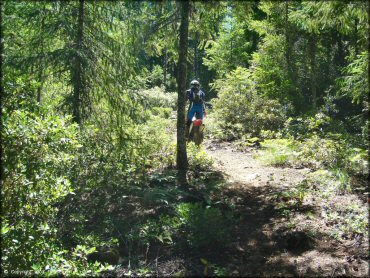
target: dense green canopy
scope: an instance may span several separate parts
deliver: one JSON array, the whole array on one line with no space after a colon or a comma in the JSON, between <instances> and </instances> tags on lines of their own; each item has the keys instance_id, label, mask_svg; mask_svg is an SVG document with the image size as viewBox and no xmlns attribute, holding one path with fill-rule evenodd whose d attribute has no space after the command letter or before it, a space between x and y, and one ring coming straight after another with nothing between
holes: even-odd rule
<instances>
[{"instance_id":1,"label":"dense green canopy","mask_svg":"<svg viewBox=\"0 0 370 278\"><path fill-rule=\"evenodd\" d=\"M186 171L195 171L196 167L211 167L205 154L192 145L186 146L184 117L187 109L185 91L192 79L198 79L206 95L206 106L210 113L207 137L220 140L293 140L308 159L314 159L352 180L364 178L368 145L369 103L369 1L90 1L1 1L1 58L2 230L2 271L24 271L44 275L88 275L109 268L87 259L97 246L139 242L137 246L149 246L153 223L128 217L129 213L113 214L116 205L133 212L135 201L151 199L146 194L173 196L177 192L145 191L150 185L170 180L187 186ZM179 228L191 211L203 211L198 205L181 205L177 208L180 218L161 217L161 223ZM226 227L228 223L215 208L201 214L203 218L189 218L199 225L208 218L219 219ZM194 248L200 248L208 238L194 232L188 240ZM182 179L176 180L171 174L163 178L158 174L176 167L183 172ZM313 149L327 146L329 158L319 158ZM162 243L173 240L164 233L159 237ZM217 237L226 238L227 231L221 229ZM100 226L93 222L99 218Z\"/></svg>"}]
</instances>

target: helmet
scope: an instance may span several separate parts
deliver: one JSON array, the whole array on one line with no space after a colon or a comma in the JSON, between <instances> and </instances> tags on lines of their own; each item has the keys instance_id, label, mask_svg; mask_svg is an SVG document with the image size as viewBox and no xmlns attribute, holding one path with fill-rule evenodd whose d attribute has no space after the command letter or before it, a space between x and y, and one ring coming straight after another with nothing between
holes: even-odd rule
<instances>
[{"instance_id":1,"label":"helmet","mask_svg":"<svg viewBox=\"0 0 370 278\"><path fill-rule=\"evenodd\" d=\"M190 87L200 87L200 83L196 80L192 80L194 81L191 81L190 85L192 86Z\"/></svg>"}]
</instances>

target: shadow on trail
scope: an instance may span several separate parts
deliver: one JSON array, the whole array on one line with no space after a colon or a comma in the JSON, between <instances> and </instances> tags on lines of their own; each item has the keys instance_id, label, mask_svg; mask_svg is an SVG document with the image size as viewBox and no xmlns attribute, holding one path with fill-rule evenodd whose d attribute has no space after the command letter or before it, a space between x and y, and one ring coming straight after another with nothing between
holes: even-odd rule
<instances>
[{"instance_id":1,"label":"shadow on trail","mask_svg":"<svg viewBox=\"0 0 370 278\"><path fill-rule=\"evenodd\" d=\"M277 189L267 185L256 187L241 183L227 183L222 172L212 171L189 172L189 187L185 188L176 185L174 172L156 173L146 186L124 199L118 207L118 212L104 216L101 212L99 224L108 216L114 227L114 236L119 239L119 262L114 270L106 272L104 276L122 276L132 272L133 275L143 275L147 273L158 276L247 276L251 277L272 276L296 276L300 275L295 264L289 259L311 249L314 244L304 232L295 232L291 229L285 228L287 220L280 207ZM180 206L190 210L181 213ZM186 222L180 223L184 217L188 217ZM310 275L320 275L320 273L310 273Z\"/></svg>"},{"instance_id":2,"label":"shadow on trail","mask_svg":"<svg viewBox=\"0 0 370 278\"><path fill-rule=\"evenodd\" d=\"M181 248L175 249L174 255L182 258L183 274L188 275L228 275L258 277L263 276L295 276L299 275L293 262L289 261L290 256L298 255L313 248L315 244L308 235L301 231L293 232L281 224L287 221L278 206L277 199L278 192L270 186L252 187L247 184L237 183L228 184L221 172L207 172L208 176L201 181L197 180L203 173L195 173L196 178L190 179L191 186L178 197L178 202L195 203L202 203L204 207L211 207L219 209L223 215L231 214L233 220L230 229L230 236L226 245L218 249L215 242L201 249L197 249L178 243ZM300 208L309 211L313 208Z\"/></svg>"},{"instance_id":3,"label":"shadow on trail","mask_svg":"<svg viewBox=\"0 0 370 278\"><path fill-rule=\"evenodd\" d=\"M304 252L312 248L313 244L307 235L303 232L294 233L283 227L276 231L275 225L286 221L277 205L275 196L277 195L276 189L273 189L269 186L253 187L243 184L233 183L225 190L224 195L235 201L234 215L236 219L233 229L233 236L234 240L228 248L229 258L234 270L231 274L247 276L294 276L298 275L296 268L288 259L291 253L296 255Z\"/></svg>"}]
</instances>

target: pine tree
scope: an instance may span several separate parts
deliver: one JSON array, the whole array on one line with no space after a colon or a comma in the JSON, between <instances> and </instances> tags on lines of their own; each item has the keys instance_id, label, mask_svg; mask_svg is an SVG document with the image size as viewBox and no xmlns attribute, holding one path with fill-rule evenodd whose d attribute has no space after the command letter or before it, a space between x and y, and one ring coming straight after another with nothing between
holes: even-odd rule
<instances>
[{"instance_id":1,"label":"pine tree","mask_svg":"<svg viewBox=\"0 0 370 278\"><path fill-rule=\"evenodd\" d=\"M186 91L187 69L188 36L189 18L189 13L190 5L189 1L181 1L181 22L180 26L179 53L179 59L178 66L179 64L178 77L178 103L177 126L177 158L176 158L179 175L180 182L186 181L186 171L188 167L187 154L186 148L185 127L185 119Z\"/></svg>"}]
</instances>

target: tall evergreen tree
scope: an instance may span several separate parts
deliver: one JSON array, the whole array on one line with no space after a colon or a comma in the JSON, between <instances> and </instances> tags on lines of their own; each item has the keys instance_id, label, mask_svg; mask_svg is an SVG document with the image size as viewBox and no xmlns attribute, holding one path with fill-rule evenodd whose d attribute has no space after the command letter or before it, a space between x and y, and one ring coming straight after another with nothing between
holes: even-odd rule
<instances>
[{"instance_id":1,"label":"tall evergreen tree","mask_svg":"<svg viewBox=\"0 0 370 278\"><path fill-rule=\"evenodd\" d=\"M185 126L185 122L186 114L185 116L186 94L187 66L188 37L189 17L190 4L189 1L181 1L181 21L180 28L179 51L178 74L178 97L177 132L177 158L176 158L180 181L183 182L186 178L186 171L188 167L187 153L186 148Z\"/></svg>"},{"instance_id":2,"label":"tall evergreen tree","mask_svg":"<svg viewBox=\"0 0 370 278\"><path fill-rule=\"evenodd\" d=\"M2 138L3 126L3 100L5 91L4 89L3 68L3 55L4 51L3 34L3 3L4 2L0 1L0 135L0 185L2 189L3 175L3 142Z\"/></svg>"},{"instance_id":3,"label":"tall evergreen tree","mask_svg":"<svg viewBox=\"0 0 370 278\"><path fill-rule=\"evenodd\" d=\"M75 46L74 53L75 55L73 60L74 64L72 70L72 81L74 89L73 98L73 118L76 123L81 124L81 95L83 95L83 91L86 90L85 87L83 73L83 64L82 66L83 61L81 56L83 52L84 45L84 41L83 37L84 33L84 0L79 0L78 19L78 23L75 41Z\"/></svg>"}]
</instances>

